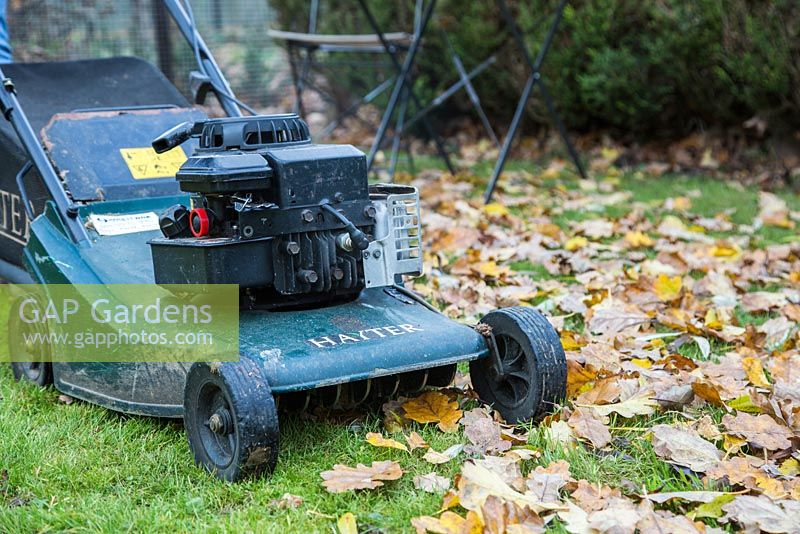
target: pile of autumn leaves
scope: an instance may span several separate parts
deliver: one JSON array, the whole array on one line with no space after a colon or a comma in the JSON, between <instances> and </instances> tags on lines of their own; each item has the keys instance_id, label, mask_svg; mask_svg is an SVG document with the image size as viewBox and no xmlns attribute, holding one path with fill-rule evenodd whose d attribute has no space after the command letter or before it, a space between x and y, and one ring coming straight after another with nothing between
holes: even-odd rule
<instances>
[{"instance_id":1,"label":"pile of autumn leaves","mask_svg":"<svg viewBox=\"0 0 800 534\"><path fill-rule=\"evenodd\" d=\"M474 322L480 315L501 306L536 305L559 331L568 359L568 399L564 406L541 423L549 447L583 448L601 455L615 448L614 425L637 428L659 458L702 482L703 491L647 493L645 488L616 487L574 478L565 460L523 471L538 462L541 453L526 446L527 434L504 424L489 408L461 409L475 395L469 388L427 392L414 399L402 399L384 406L386 434L368 434L366 440L374 446L401 449L438 465L462 455L466 460L459 475L452 481L433 472L412 480L419 490L444 493L440 511L411 521L418 532L540 532L556 517L569 532L719 532L707 523L775 533L800 532L800 337L800 239L759 249L753 238L761 225L797 228L800 214L791 211L778 196L761 192L757 219L745 225L732 224L726 212L710 218L692 215L691 204L704 202L696 190L656 205L639 205L626 193L606 184L582 190L556 188L535 194L524 186L498 204L482 207L459 193L471 186L439 176L419 180L428 207L424 215L427 283L415 287L452 316ZM376 488L403 475L402 466L393 460L354 467L338 465L322 474L326 490L334 492ZM463 431L464 443L436 452L407 427L411 421L436 425L444 432ZM599 216L574 223L565 231L551 221L564 209L591 212L623 204L631 210L616 221ZM509 266L517 262L543 266L554 278L545 278ZM670 424L649 424L665 413ZM512 215L512 206L523 207L525 216Z\"/></svg>"}]
</instances>

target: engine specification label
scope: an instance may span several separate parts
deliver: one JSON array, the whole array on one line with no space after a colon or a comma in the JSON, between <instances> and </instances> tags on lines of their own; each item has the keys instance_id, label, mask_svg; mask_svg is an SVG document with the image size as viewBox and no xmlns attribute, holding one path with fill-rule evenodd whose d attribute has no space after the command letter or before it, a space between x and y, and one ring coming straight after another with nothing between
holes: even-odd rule
<instances>
[{"instance_id":1,"label":"engine specification label","mask_svg":"<svg viewBox=\"0 0 800 534\"><path fill-rule=\"evenodd\" d=\"M134 179L152 179L159 178L174 177L181 165L185 162L187 158L182 148L179 146L159 155L152 147L132 148L124 148L119 150L128 167Z\"/></svg>"},{"instance_id":2,"label":"engine specification label","mask_svg":"<svg viewBox=\"0 0 800 534\"><path fill-rule=\"evenodd\" d=\"M156 230L160 229L158 216L153 212L146 212L145 213L114 215L106 215L90 214L88 218L89 222L99 235L104 236L111 236Z\"/></svg>"}]
</instances>

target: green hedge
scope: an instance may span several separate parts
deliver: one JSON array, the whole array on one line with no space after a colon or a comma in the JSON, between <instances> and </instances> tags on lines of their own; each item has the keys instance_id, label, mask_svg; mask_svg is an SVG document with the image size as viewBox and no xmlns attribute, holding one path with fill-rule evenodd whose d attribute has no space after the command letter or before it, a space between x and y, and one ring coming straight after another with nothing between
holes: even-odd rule
<instances>
[{"instance_id":1,"label":"green hedge","mask_svg":"<svg viewBox=\"0 0 800 534\"><path fill-rule=\"evenodd\" d=\"M679 134L697 127L738 124L758 113L800 125L800 1L784 0L573 0L565 13L564 20L543 69L556 103L569 127L579 129L608 127L638 134ZM419 66L419 76L430 96L456 79L438 30L445 30L469 67L496 51L500 62L475 82L490 114L503 122L509 118L527 73L512 48L494 0L440 0ZM370 31L354 0L320 0L319 33L366 33ZM534 54L542 41L557 0L510 1ZM386 31L411 28L414 3L370 0L371 7ZM304 31L308 18L308 0L283 0L272 3L281 27ZM359 91L368 85L364 71L336 68L328 76L341 91ZM529 107L527 126L546 122L543 106L537 102ZM441 112L446 115L466 105L463 97Z\"/></svg>"}]
</instances>

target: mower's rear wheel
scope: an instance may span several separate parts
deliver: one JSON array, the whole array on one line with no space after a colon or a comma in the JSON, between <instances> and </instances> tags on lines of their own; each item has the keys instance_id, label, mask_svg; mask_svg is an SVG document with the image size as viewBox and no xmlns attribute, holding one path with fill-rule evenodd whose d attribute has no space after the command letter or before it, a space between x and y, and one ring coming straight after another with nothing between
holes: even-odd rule
<instances>
[{"instance_id":1,"label":"mower's rear wheel","mask_svg":"<svg viewBox=\"0 0 800 534\"><path fill-rule=\"evenodd\" d=\"M279 445L279 431L277 410L271 390L259 367L249 360L243 359L239 362L227 362L220 364L197 363L192 366L187 377L184 402L184 421L189 443L197 464L202 466L222 480L233 482L244 478L273 472L277 462Z\"/></svg>"},{"instance_id":2,"label":"mower's rear wheel","mask_svg":"<svg viewBox=\"0 0 800 534\"><path fill-rule=\"evenodd\" d=\"M43 343L35 344L25 339L39 334L41 340L46 339L47 333L46 324L40 322L28 323L21 320L18 313L11 313L8 322L8 332L9 353L12 358L11 366L13 375L16 380L31 382L40 387L45 387L53 382L52 364L48 360L50 354L42 354L49 348ZM11 310L18 310L20 303L18 302ZM37 361L24 361L29 358Z\"/></svg>"},{"instance_id":3,"label":"mower's rear wheel","mask_svg":"<svg viewBox=\"0 0 800 534\"><path fill-rule=\"evenodd\" d=\"M510 424L538 419L564 399L566 392L566 359L558 334L543 315L532 308L516 307L497 310L486 315L481 321L492 329L487 341L493 354L470 363L470 373L473 387L484 402L493 406Z\"/></svg>"}]
</instances>

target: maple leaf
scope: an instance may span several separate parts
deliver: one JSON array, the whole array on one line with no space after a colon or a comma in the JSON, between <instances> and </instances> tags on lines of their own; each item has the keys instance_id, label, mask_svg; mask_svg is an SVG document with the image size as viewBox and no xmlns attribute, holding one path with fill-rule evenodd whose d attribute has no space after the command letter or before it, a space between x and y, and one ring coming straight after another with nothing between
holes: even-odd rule
<instances>
[{"instance_id":1,"label":"maple leaf","mask_svg":"<svg viewBox=\"0 0 800 534\"><path fill-rule=\"evenodd\" d=\"M656 425L651 430L653 437L652 443L654 452L660 457L670 462L690 469L696 472L704 472L717 464L720 460L722 455L715 445L705 440L692 430L678 428L665 425Z\"/></svg>"},{"instance_id":2,"label":"maple leaf","mask_svg":"<svg viewBox=\"0 0 800 534\"><path fill-rule=\"evenodd\" d=\"M340 464L336 464L332 470L322 472L323 485L331 494L360 489L373 489L383 485L383 481L399 479L403 473L398 462L392 461L374 461L370 467L359 463L355 468Z\"/></svg>"},{"instance_id":3,"label":"maple leaf","mask_svg":"<svg viewBox=\"0 0 800 534\"><path fill-rule=\"evenodd\" d=\"M375 433L371 432L366 435L366 441L370 444L376 447L393 448L408 452L407 447L403 444L393 439L388 438L384 438L380 433Z\"/></svg>"},{"instance_id":4,"label":"maple leaf","mask_svg":"<svg viewBox=\"0 0 800 534\"><path fill-rule=\"evenodd\" d=\"M407 401L402 405L407 418L420 423L437 423L438 428L445 432L454 432L458 430L460 420L462 416L462 411L458 409L458 401L450 401L449 397L437 391L429 391L416 398Z\"/></svg>"},{"instance_id":5,"label":"maple leaf","mask_svg":"<svg viewBox=\"0 0 800 534\"><path fill-rule=\"evenodd\" d=\"M653 289L657 297L664 302L670 302L676 300L681 297L682 283L681 276L669 277L665 274L660 274L655 281L653 285Z\"/></svg>"},{"instance_id":6,"label":"maple leaf","mask_svg":"<svg viewBox=\"0 0 800 534\"><path fill-rule=\"evenodd\" d=\"M765 414L755 416L739 411L736 416L725 415L722 420L722 424L730 433L741 437L756 448L770 450L782 450L791 447L791 439L794 435L789 429L779 424L771 417Z\"/></svg>"}]
</instances>

